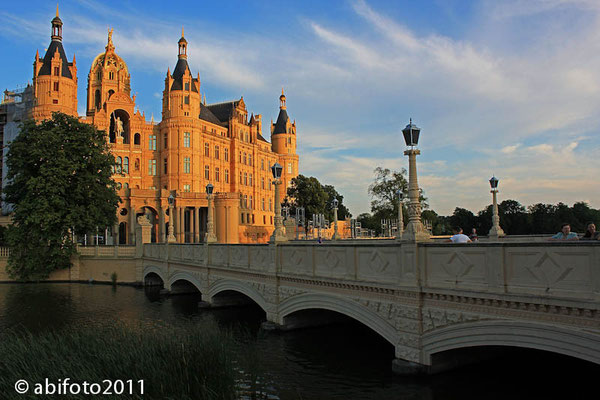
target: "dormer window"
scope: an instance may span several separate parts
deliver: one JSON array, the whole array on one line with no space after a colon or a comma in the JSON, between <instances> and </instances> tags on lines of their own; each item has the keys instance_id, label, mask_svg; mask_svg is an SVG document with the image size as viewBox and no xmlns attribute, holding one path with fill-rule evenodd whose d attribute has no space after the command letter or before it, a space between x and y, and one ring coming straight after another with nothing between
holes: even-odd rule
<instances>
[{"instance_id":1,"label":"dormer window","mask_svg":"<svg viewBox=\"0 0 600 400\"><path fill-rule=\"evenodd\" d=\"M186 83L185 84L185 90L188 91L189 91L190 86L189 83L190 82Z\"/></svg>"},{"instance_id":2,"label":"dormer window","mask_svg":"<svg viewBox=\"0 0 600 400\"><path fill-rule=\"evenodd\" d=\"M59 76L60 74L60 67L56 66L55 68L54 66L54 76Z\"/></svg>"}]
</instances>

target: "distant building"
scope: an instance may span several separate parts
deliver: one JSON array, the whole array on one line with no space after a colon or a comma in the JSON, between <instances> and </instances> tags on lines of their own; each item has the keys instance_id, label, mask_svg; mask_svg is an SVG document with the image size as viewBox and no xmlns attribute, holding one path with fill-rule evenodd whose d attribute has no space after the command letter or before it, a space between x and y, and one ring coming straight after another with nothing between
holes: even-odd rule
<instances>
[{"instance_id":1,"label":"distant building","mask_svg":"<svg viewBox=\"0 0 600 400\"><path fill-rule=\"evenodd\" d=\"M220 243L266 242L273 231L274 197L270 167L278 161L283 167L281 194L282 200L292 178L298 175L298 156L296 152L296 123L291 121L286 111L286 97L281 90L279 115L275 123L271 123L271 144L261 135L262 121L260 114L249 116L244 99L215 104L206 104L205 95L203 102L199 74L193 76L187 61L187 42L183 34L178 43L178 58L173 72L167 70L162 102L162 120L148 122L143 113L136 109L135 96L131 96L130 75L126 62L116 53L110 29L105 50L94 59L88 75L86 116L79 119L107 132L109 144L117 163L114 175L122 201L118 210L118 226L112 227L121 244L133 243L136 217L145 213L153 224L152 241L165 242L169 223L173 223L177 242L202 242L206 230L208 206L205 188L208 183L214 184L215 232ZM7 93L0 109L0 126L4 131L4 140L14 137L16 124L25 115L39 121L50 118L53 112L58 111L77 117L77 72L75 56L69 63L62 43L62 22L58 15L52 20L51 42L43 58L35 54L33 84L24 91L19 102L11 102ZM174 216L168 216L168 198L172 193L175 197ZM24 107L18 115L13 111Z\"/></svg>"}]
</instances>

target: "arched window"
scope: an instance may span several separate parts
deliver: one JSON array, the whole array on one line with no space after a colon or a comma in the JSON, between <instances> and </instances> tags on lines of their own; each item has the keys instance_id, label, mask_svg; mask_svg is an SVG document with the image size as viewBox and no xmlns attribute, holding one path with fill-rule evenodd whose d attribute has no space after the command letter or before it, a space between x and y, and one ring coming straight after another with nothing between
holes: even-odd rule
<instances>
[{"instance_id":1,"label":"arched window","mask_svg":"<svg viewBox=\"0 0 600 400\"><path fill-rule=\"evenodd\" d=\"M141 135L139 133L135 133L134 138L134 145L140 145L141 143Z\"/></svg>"},{"instance_id":2,"label":"arched window","mask_svg":"<svg viewBox=\"0 0 600 400\"><path fill-rule=\"evenodd\" d=\"M108 98L110 98L114 93L114 89L113 91L112 89L108 91Z\"/></svg>"},{"instance_id":3,"label":"arched window","mask_svg":"<svg viewBox=\"0 0 600 400\"><path fill-rule=\"evenodd\" d=\"M117 157L116 164L116 173L120 174L122 171L122 159L121 157Z\"/></svg>"},{"instance_id":4,"label":"arched window","mask_svg":"<svg viewBox=\"0 0 600 400\"><path fill-rule=\"evenodd\" d=\"M245 153L243 153L243 164L247 164L247 154Z\"/></svg>"},{"instance_id":5,"label":"arched window","mask_svg":"<svg viewBox=\"0 0 600 400\"><path fill-rule=\"evenodd\" d=\"M123 172L126 174L130 173L129 172L129 158L127 157L125 157L123 161Z\"/></svg>"},{"instance_id":6,"label":"arched window","mask_svg":"<svg viewBox=\"0 0 600 400\"><path fill-rule=\"evenodd\" d=\"M252 156L250 153L248 156L248 165L251 166L252 166Z\"/></svg>"},{"instance_id":7,"label":"arched window","mask_svg":"<svg viewBox=\"0 0 600 400\"><path fill-rule=\"evenodd\" d=\"M101 93L99 89L98 88L95 92L94 104L97 111L98 110L99 110L101 106Z\"/></svg>"}]
</instances>

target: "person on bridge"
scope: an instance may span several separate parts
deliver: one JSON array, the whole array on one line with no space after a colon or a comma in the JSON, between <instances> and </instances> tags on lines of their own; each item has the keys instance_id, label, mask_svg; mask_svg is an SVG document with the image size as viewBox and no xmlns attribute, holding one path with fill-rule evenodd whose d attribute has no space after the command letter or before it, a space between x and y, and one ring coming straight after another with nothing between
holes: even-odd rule
<instances>
[{"instance_id":1,"label":"person on bridge","mask_svg":"<svg viewBox=\"0 0 600 400\"><path fill-rule=\"evenodd\" d=\"M453 231L454 235L450 237L447 241L447 242L458 243L468 243L472 242L470 238L466 235L463 234L463 232L462 228L457 226L457 227L453 228Z\"/></svg>"},{"instance_id":2,"label":"person on bridge","mask_svg":"<svg viewBox=\"0 0 600 400\"><path fill-rule=\"evenodd\" d=\"M586 232L582 238L582 240L600 240L600 232L597 232L596 229L594 222L590 222L587 224L587 228Z\"/></svg>"},{"instance_id":3,"label":"person on bridge","mask_svg":"<svg viewBox=\"0 0 600 400\"><path fill-rule=\"evenodd\" d=\"M559 232L548 240L553 241L567 241L578 240L578 236L575 232L571 232L571 228L569 223L563 223L561 227L561 232Z\"/></svg>"}]
</instances>

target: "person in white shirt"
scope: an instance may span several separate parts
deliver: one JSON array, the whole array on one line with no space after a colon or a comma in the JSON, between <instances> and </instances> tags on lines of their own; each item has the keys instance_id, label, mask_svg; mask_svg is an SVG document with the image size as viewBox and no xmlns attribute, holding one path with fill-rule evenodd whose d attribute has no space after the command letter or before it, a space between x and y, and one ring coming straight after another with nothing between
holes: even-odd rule
<instances>
[{"instance_id":1,"label":"person in white shirt","mask_svg":"<svg viewBox=\"0 0 600 400\"><path fill-rule=\"evenodd\" d=\"M449 238L451 239L447 240L447 242L458 243L468 243L472 242L470 238L466 235L463 234L463 231L461 227L454 227L453 230L454 235Z\"/></svg>"}]
</instances>

